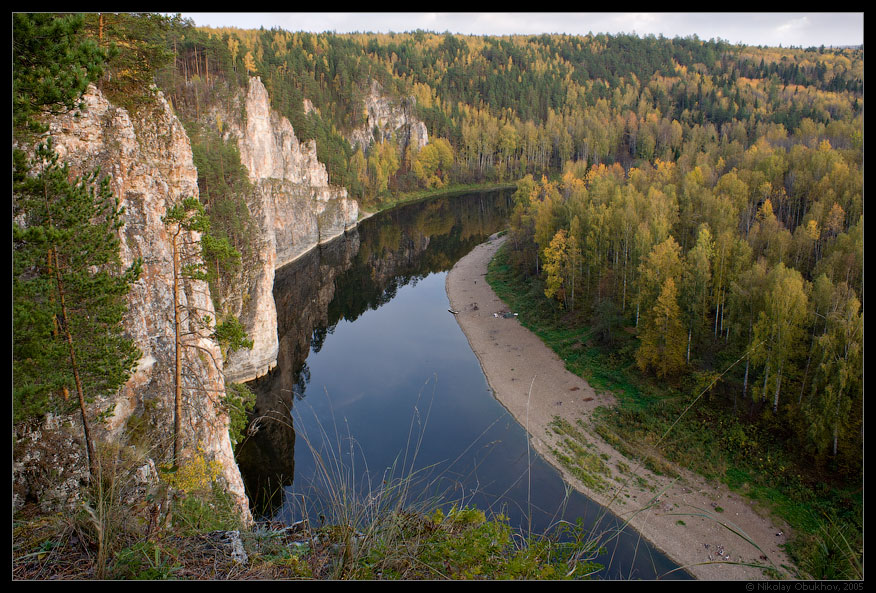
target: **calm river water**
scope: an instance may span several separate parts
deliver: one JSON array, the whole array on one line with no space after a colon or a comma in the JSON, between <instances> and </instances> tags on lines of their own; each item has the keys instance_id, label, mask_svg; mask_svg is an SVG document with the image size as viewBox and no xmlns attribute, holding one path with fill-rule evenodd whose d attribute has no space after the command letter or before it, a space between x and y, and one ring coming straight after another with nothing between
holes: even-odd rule
<instances>
[{"instance_id":1,"label":"calm river water","mask_svg":"<svg viewBox=\"0 0 876 593\"><path fill-rule=\"evenodd\" d=\"M249 384L257 394L257 431L238 451L242 471L257 510L283 521L332 516L329 500L344 485L361 500L404 477L407 501L419 509L472 505L489 512L505 514L515 528L540 533L561 519L574 523L579 518L595 531L610 533L598 561L605 566L600 578L655 579L678 567L629 528L616 537L617 519L578 492L569 492L557 471L527 446L527 433L494 398L476 358L449 308L445 287L446 274L457 260L506 224L511 205L509 190L439 198L398 208L363 221L358 228L314 250L277 272L274 293L278 308L280 347L278 366L269 375ZM666 578L689 578L683 571L675 571Z\"/></svg>"}]
</instances>

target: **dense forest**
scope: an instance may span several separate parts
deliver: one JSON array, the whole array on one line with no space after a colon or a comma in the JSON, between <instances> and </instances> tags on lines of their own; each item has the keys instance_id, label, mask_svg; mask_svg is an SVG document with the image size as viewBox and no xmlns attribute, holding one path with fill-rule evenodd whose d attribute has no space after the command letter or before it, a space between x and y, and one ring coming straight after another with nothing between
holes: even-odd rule
<instances>
[{"instance_id":1,"label":"dense forest","mask_svg":"<svg viewBox=\"0 0 876 593\"><path fill-rule=\"evenodd\" d=\"M601 35L469 36L420 31L392 34L309 34L278 30L186 29L175 42L175 69L160 78L175 105L188 105L224 84L241 86L249 75L261 76L275 108L288 117L302 138L314 138L331 179L369 206L394 193L449 184L512 182L517 184L507 260L523 291L537 285L561 327L586 334L639 377L688 393L710 384L710 402L725 412L708 426L737 458L759 459L761 475L781 475L782 488L792 491L853 491L860 486L863 466L863 49L745 47L714 40ZM392 136L370 147L351 147L344 136L364 122L362 103L373 80L400 102L410 101L431 135L427 149L399 151ZM860 534L857 495L824 495L831 520Z\"/></svg>"},{"instance_id":2,"label":"dense forest","mask_svg":"<svg viewBox=\"0 0 876 593\"><path fill-rule=\"evenodd\" d=\"M597 35L559 35L484 37L424 32L344 35L299 33L278 30L199 29L186 26L172 29L173 66L158 77L176 106L207 98L219 85L241 86L251 74L262 77L276 109L288 117L301 139L314 138L332 180L369 203L384 194L425 186L438 166L446 182L518 181L517 206L511 227L514 265L523 273L544 275L548 296L557 299L565 312L613 319L635 327L641 342L636 358L642 371L675 381L690 373L720 372L721 362L747 352L734 402L741 414L763 409L780 418L808 457L833 458L851 476L860 471L862 431L863 253L863 49L753 48L713 40ZM385 150L382 144L353 150L343 135L363 123L362 101L374 79L399 100L412 100L430 135L430 146L416 154ZM304 99L316 107L305 115Z\"/></svg>"},{"instance_id":3,"label":"dense forest","mask_svg":"<svg viewBox=\"0 0 876 593\"><path fill-rule=\"evenodd\" d=\"M743 432L726 442L748 456L760 454L745 434L768 434L794 466L779 470L807 476L801 481L861 488L863 461L863 48L767 48L733 45L724 41L627 35L523 35L488 37L419 31L389 34L318 34L284 31L199 28L175 16L90 13L66 35L81 42L77 81L67 81L63 97L15 74L14 119L18 137L40 131L32 117L41 109L73 108L86 83L95 81L112 101L133 108L150 97L153 82L164 92L188 129L214 241L205 245L208 261L248 259L254 230L243 197L250 188L236 148L200 120L202 109L243 89L251 75L262 78L275 109L290 120L300 140L313 139L331 180L370 208L402 191L487 182L517 184L505 261L523 286L535 286L556 321L567 328L586 330L598 346L617 351L641 377L684 390L717 383L711 396ZM421 150L400 146L391 135L368 147L350 145L348 134L366 123L363 102L375 80L386 95L412 108L428 128L429 144ZM237 264L216 265L210 271L214 280Z\"/></svg>"}]
</instances>

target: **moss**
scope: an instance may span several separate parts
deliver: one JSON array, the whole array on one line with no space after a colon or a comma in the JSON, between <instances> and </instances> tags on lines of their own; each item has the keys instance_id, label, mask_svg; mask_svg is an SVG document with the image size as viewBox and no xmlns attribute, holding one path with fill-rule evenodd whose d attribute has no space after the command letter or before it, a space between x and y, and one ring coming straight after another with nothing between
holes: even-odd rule
<instances>
[{"instance_id":1,"label":"moss","mask_svg":"<svg viewBox=\"0 0 876 593\"><path fill-rule=\"evenodd\" d=\"M127 436L128 443L138 449L145 450L153 445L153 441L152 428L156 423L155 415L157 406L155 400L146 400L142 402L142 411L133 414L126 420L125 432Z\"/></svg>"},{"instance_id":2,"label":"moss","mask_svg":"<svg viewBox=\"0 0 876 593\"><path fill-rule=\"evenodd\" d=\"M552 449L553 454L565 468L588 487L598 491L603 491L607 486L606 477L611 478L611 470L605 463L602 456L588 451L592 446L588 441L585 434L580 431L567 421L556 417L550 425L551 430L556 434L562 437L559 441L559 447Z\"/></svg>"}]
</instances>

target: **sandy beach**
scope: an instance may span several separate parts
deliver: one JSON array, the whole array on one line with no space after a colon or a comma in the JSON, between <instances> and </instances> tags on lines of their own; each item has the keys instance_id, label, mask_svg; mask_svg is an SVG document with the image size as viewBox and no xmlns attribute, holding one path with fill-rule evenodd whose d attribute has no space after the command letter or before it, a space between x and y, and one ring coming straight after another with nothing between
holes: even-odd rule
<instances>
[{"instance_id":1,"label":"sandy beach","mask_svg":"<svg viewBox=\"0 0 876 593\"><path fill-rule=\"evenodd\" d=\"M559 439L549 426L556 416L573 424L580 418L586 428L591 426L591 414L599 406L611 406L614 402L610 394L597 394L586 381L566 370L562 360L539 339L514 318L494 315L507 309L484 280L488 264L505 238L493 236L458 262L447 276L446 290L457 319L480 363L495 396L528 431L534 448L561 471L569 484L631 524L644 537L700 580L758 580L774 578L778 574L787 579L790 562L780 546L786 541L788 530L723 485L712 483L682 468L677 468L679 479L656 475L622 455L590 430L592 445L611 471L605 478L607 486L598 491L588 488L560 465L551 452ZM745 563L776 567L779 573L769 573ZM632 469L642 480L630 479L625 468ZM736 533L743 533L755 546Z\"/></svg>"}]
</instances>

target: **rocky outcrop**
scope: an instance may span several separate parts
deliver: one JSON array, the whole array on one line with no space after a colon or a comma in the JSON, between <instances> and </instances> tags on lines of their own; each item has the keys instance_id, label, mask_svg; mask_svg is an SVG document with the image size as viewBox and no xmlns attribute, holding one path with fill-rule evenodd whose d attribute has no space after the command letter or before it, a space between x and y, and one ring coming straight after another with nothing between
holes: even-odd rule
<instances>
[{"instance_id":1,"label":"rocky outcrop","mask_svg":"<svg viewBox=\"0 0 876 593\"><path fill-rule=\"evenodd\" d=\"M232 312L240 319L253 343L253 349L235 351L227 357L225 372L228 381L246 382L265 375L277 364L279 344L277 333L277 310L273 298L274 272L320 244L338 236L356 225L359 217L358 203L347 195L347 189L330 184L325 166L317 159L317 148L314 141L300 142L289 120L272 109L267 90L258 77L251 77L245 95L235 94L230 102L214 106L205 121L224 121L223 136L237 142L241 160L255 189L247 199L247 205L260 230L259 262L247 273L243 286L234 289L245 293ZM369 124L351 135L351 142L369 145L375 141L374 130L378 130L379 140L391 135L397 140L402 151L411 143L421 148L428 141L425 125L414 117L411 100L399 102L388 99L375 81L365 104ZM309 101L305 101L305 110L314 109Z\"/></svg>"},{"instance_id":2,"label":"rocky outcrop","mask_svg":"<svg viewBox=\"0 0 876 593\"><path fill-rule=\"evenodd\" d=\"M198 197L197 172L193 164L191 146L185 130L160 92L155 100L135 114L112 105L92 86L83 98L86 108L80 115L70 114L51 120L49 134L54 138L61 160L69 163L74 174L100 169L102 175L110 175L112 189L124 208L124 225L121 231L121 256L125 266L142 257L143 273L131 290L125 327L143 354L137 369L118 396L94 404L97 411L113 409L107 421L97 427L99 438L120 442L130 426L148 427L152 449L148 454L158 462L166 461L172 444L174 347L171 241L162 219L169 207L190 196ZM199 455L222 464L221 479L245 516L249 518L248 504L228 433L228 417L222 405L225 389L222 371L222 354L217 343L209 338L190 338L184 352L184 456ZM194 307L215 318L207 283L188 279L181 296L184 305ZM187 238L196 241L199 237L195 234Z\"/></svg>"},{"instance_id":3,"label":"rocky outcrop","mask_svg":"<svg viewBox=\"0 0 876 593\"><path fill-rule=\"evenodd\" d=\"M235 352L229 356L225 371L230 381L243 382L263 375L276 364L278 349L276 307L273 300L274 271L300 256L315 246L341 234L356 225L359 216L358 203L347 196L346 188L330 185L325 167L318 160L314 141L300 142L287 118L281 116L271 108L267 91L260 79L252 77L243 102L243 122L229 110L221 118L229 123L227 134L237 140L242 164L246 167L255 190L248 200L250 210L259 225L262 245L260 262L247 288L249 297L238 315L254 344L252 349Z\"/></svg>"},{"instance_id":4,"label":"rocky outcrop","mask_svg":"<svg viewBox=\"0 0 876 593\"><path fill-rule=\"evenodd\" d=\"M244 382L266 374L278 360L277 311L273 293L275 270L355 226L359 217L358 205L342 187L330 185L326 168L318 161L315 141L299 142L289 121L271 109L267 91L259 78L251 78L245 96L233 97L230 103L212 108L217 121L227 122L222 133L237 141L241 159L254 188L246 202L260 229L258 263L245 273L241 285L230 288L233 306L254 344L252 349L233 352L224 360L219 345L209 338L191 340L185 352L185 450L220 462L227 489L248 517L247 499L228 435L228 417L222 406L226 382ZM133 424L155 436L151 456L158 462L165 460L172 442L173 346L173 312L171 243L162 219L168 208L185 198L199 194L189 137L160 92L155 101L133 113L109 103L94 86L82 97L86 107L80 114L69 114L50 121L50 131L61 159L69 163L74 174L100 169L102 174L110 176L112 189L125 208L121 258L126 265L142 257L143 274L131 291L126 329L143 353L136 371L117 397L95 403L96 411L113 409L107 420L98 430L100 438L119 441ZM388 100L375 82L366 103L368 127L353 134L353 142L369 144L393 135L402 150L411 143L423 147L427 141L425 125L412 117L412 104ZM208 284L190 279L184 284L183 302L216 319ZM77 437L74 418L62 421L65 443ZM44 427L22 441L36 442L50 431ZM47 455L24 453L19 461ZM18 463L19 477L27 474L26 464ZM86 475L81 472L69 479L76 483ZM36 496L24 485L21 496ZM65 498L56 492L51 500Z\"/></svg>"},{"instance_id":5,"label":"rocky outcrop","mask_svg":"<svg viewBox=\"0 0 876 593\"><path fill-rule=\"evenodd\" d=\"M353 147L359 146L366 149L376 142L380 142L393 137L398 143L401 155L410 144L417 149L422 149L428 142L428 134L425 124L413 115L414 99L408 98L401 100L394 100L384 94L382 89L377 81L372 81L370 93L365 100L365 109L367 113L367 117L365 125L348 135L348 140Z\"/></svg>"},{"instance_id":6,"label":"rocky outcrop","mask_svg":"<svg viewBox=\"0 0 876 593\"><path fill-rule=\"evenodd\" d=\"M283 487L291 483L294 473L294 447L296 442L291 413L295 399L303 394L303 386L295 381L310 350L315 329L329 325L329 306L335 295L338 278L351 266L359 248L359 234L356 228L345 235L309 251L294 262L278 270L275 279L274 293L277 306L277 327L280 346L275 369L250 384L257 397L253 414L255 419L249 427L248 437L237 452L240 468L254 504L259 508L278 509L283 501Z\"/></svg>"}]
</instances>

